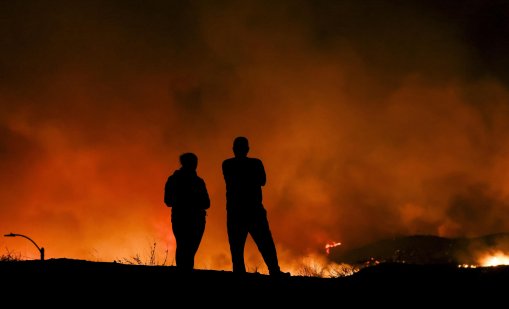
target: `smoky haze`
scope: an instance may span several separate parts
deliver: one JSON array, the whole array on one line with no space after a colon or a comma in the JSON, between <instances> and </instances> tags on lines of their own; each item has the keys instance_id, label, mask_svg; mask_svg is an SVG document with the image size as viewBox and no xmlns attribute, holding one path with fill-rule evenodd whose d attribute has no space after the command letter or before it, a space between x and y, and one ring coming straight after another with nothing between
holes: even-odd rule
<instances>
[{"instance_id":1,"label":"smoky haze","mask_svg":"<svg viewBox=\"0 0 509 309\"><path fill-rule=\"evenodd\" d=\"M509 230L509 57L509 5L503 1L361 1L301 1L143 1L3 2L0 6L0 204L2 232L28 234L47 249L47 256L110 260L145 252L153 242L162 250L167 249L171 261L174 248L169 209L163 203L164 181L178 166L178 155L191 150L199 156L198 174L205 180L212 201L204 237L197 256L197 267L230 268L225 216L225 189L220 162L230 156L233 137L244 134L251 140L251 155L263 159L268 177L264 202L283 266L314 252L323 253L326 241L339 241L350 248L395 235L430 234L457 238ZM36 258L32 246L19 239L0 239L1 246ZM249 242L246 257L251 268L260 264L260 258Z\"/></svg>"}]
</instances>

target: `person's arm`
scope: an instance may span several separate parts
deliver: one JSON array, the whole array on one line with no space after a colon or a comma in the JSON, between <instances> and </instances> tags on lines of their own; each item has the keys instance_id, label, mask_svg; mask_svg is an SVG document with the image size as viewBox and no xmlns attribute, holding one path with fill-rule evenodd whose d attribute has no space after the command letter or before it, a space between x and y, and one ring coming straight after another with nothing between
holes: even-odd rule
<instances>
[{"instance_id":1,"label":"person's arm","mask_svg":"<svg viewBox=\"0 0 509 309\"><path fill-rule=\"evenodd\" d=\"M264 166L261 160L259 160L259 176L258 174L260 186L264 186L266 183L266 175L265 171Z\"/></svg>"},{"instance_id":2,"label":"person's arm","mask_svg":"<svg viewBox=\"0 0 509 309\"><path fill-rule=\"evenodd\" d=\"M202 199L203 205L202 203L203 209L208 209L210 206L210 200L208 192L206 186L205 182L203 180L201 181L202 185Z\"/></svg>"},{"instance_id":3,"label":"person's arm","mask_svg":"<svg viewBox=\"0 0 509 309\"><path fill-rule=\"evenodd\" d=\"M172 207L172 206L174 202L174 182L171 176L167 179L165 186L164 193L164 203L165 203L167 207Z\"/></svg>"},{"instance_id":4,"label":"person's arm","mask_svg":"<svg viewBox=\"0 0 509 309\"><path fill-rule=\"evenodd\" d=\"M226 160L222 162L222 171L225 182L228 185L230 182L230 178L228 164Z\"/></svg>"}]
</instances>

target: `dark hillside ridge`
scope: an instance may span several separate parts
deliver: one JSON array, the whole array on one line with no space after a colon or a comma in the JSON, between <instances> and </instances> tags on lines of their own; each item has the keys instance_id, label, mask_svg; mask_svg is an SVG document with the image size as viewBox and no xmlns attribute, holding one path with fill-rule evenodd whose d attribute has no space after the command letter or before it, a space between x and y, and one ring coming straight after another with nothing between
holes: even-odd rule
<instances>
[{"instance_id":1,"label":"dark hillside ridge","mask_svg":"<svg viewBox=\"0 0 509 309\"><path fill-rule=\"evenodd\" d=\"M430 235L418 235L398 237L378 241L355 249L347 250L340 246L331 248L329 258L333 261L340 263L357 264L371 264L375 262L373 261L415 264L452 264L456 265L465 264L476 264L478 255L483 252L489 252L502 251L509 252L509 233L501 233L472 238L447 238Z\"/></svg>"}]
</instances>

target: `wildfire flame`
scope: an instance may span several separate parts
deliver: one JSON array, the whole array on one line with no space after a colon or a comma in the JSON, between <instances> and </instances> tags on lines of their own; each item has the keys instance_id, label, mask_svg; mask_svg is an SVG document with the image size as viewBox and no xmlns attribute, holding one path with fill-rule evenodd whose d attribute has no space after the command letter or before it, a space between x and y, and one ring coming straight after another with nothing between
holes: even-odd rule
<instances>
[{"instance_id":1,"label":"wildfire flame","mask_svg":"<svg viewBox=\"0 0 509 309\"><path fill-rule=\"evenodd\" d=\"M462 264L458 265L458 268L477 268L477 265L465 264Z\"/></svg>"},{"instance_id":2,"label":"wildfire flame","mask_svg":"<svg viewBox=\"0 0 509 309\"><path fill-rule=\"evenodd\" d=\"M325 245L325 250L328 255L330 252L330 248L336 247L342 244L339 242L331 242L333 241L329 242Z\"/></svg>"},{"instance_id":3,"label":"wildfire flame","mask_svg":"<svg viewBox=\"0 0 509 309\"><path fill-rule=\"evenodd\" d=\"M496 253L484 255L480 260L480 265L486 267L502 265L509 265L509 255L508 255L501 251L497 251Z\"/></svg>"}]
</instances>

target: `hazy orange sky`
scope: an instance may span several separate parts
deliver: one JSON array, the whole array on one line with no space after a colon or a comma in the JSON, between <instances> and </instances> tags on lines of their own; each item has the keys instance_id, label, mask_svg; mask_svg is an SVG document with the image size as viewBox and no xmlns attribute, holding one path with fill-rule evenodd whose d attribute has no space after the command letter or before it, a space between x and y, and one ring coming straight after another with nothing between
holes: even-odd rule
<instances>
[{"instance_id":1,"label":"hazy orange sky","mask_svg":"<svg viewBox=\"0 0 509 309\"><path fill-rule=\"evenodd\" d=\"M251 140L251 155L264 160L268 181L263 193L271 228L283 266L312 254L323 254L326 241L341 241L345 247L355 247L378 239L400 235L427 234L455 237L509 231L509 5L507 1L402 1L337 1L315 0L251 1L174 1L2 1L0 10L0 232L26 234L46 249L46 258L73 258L106 261L138 255L145 257L154 242L162 259L167 248L169 262L173 261L174 241L170 223L170 210L162 203L165 179L178 167L178 154L191 151L199 156L198 174L205 180L212 201L204 237L196 258L197 268L231 269L226 230L225 189L220 162L230 156L233 137L245 135ZM39 258L34 246L24 239L0 237L1 252L19 253L24 258ZM264 266L250 238L246 252L248 271Z\"/></svg>"}]
</instances>

